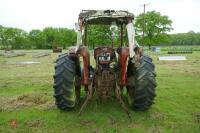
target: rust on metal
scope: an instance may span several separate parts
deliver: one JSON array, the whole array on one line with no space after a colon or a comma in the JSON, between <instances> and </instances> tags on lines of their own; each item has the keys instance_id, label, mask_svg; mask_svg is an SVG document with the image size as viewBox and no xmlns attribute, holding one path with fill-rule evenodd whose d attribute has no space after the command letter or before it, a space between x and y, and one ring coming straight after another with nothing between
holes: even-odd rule
<instances>
[{"instance_id":1,"label":"rust on metal","mask_svg":"<svg viewBox=\"0 0 200 133\"><path fill-rule=\"evenodd\" d=\"M119 57L118 58L120 65L121 68L120 73L121 80L120 81L120 85L125 85L126 83L126 65L129 54L129 49L127 47L123 47L119 49L118 50Z\"/></svg>"}]
</instances>

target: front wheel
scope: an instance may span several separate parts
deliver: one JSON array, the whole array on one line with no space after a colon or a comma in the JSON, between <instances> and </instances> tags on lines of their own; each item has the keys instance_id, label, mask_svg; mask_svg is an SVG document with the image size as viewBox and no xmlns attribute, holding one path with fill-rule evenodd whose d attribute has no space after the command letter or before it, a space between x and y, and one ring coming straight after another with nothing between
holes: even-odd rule
<instances>
[{"instance_id":1,"label":"front wheel","mask_svg":"<svg viewBox=\"0 0 200 133\"><path fill-rule=\"evenodd\" d=\"M128 84L127 85L128 99L129 103L134 110L148 110L154 102L154 99L156 95L155 93L155 89L157 85L156 83L155 76L156 76L155 71L155 67L153 63L152 64L152 59L149 57L144 55L142 56L141 57L141 62L139 66L137 67L136 68L134 64L130 59L129 61L127 69L127 80Z\"/></svg>"}]
</instances>

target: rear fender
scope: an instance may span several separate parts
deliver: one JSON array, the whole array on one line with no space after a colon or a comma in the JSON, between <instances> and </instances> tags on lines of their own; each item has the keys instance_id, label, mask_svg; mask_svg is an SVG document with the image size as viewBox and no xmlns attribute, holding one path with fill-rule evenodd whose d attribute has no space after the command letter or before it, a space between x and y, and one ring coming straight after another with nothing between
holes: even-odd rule
<instances>
[{"instance_id":1,"label":"rear fender","mask_svg":"<svg viewBox=\"0 0 200 133\"><path fill-rule=\"evenodd\" d=\"M84 47L80 47L77 52L77 55L78 53L81 57L82 55L83 61L83 68L82 77L82 81L83 85L88 85L89 83L89 73L90 59L90 54L87 48L88 47L86 47L82 46Z\"/></svg>"},{"instance_id":2,"label":"rear fender","mask_svg":"<svg viewBox=\"0 0 200 133\"><path fill-rule=\"evenodd\" d=\"M126 68L127 60L129 56L129 48L127 47L121 47L123 48L119 48L118 52L119 56L118 59L120 66L120 85L122 86L126 85Z\"/></svg>"}]
</instances>

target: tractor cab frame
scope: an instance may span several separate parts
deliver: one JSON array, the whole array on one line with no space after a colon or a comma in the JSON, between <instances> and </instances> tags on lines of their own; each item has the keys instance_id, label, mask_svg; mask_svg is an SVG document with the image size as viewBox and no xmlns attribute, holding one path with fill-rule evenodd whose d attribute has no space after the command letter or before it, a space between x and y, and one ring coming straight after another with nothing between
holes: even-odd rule
<instances>
[{"instance_id":1,"label":"tractor cab frame","mask_svg":"<svg viewBox=\"0 0 200 133\"><path fill-rule=\"evenodd\" d=\"M78 23L76 23L77 37L77 44L75 47L71 47L69 54L75 54L75 55L79 54L83 57L84 67L84 68L88 68L90 64L90 54L87 48L88 25L109 25L112 27L111 28L116 26L120 28L120 33L119 37L120 39L120 43L117 50L116 50L119 55L119 60L122 68L120 85L122 86L126 84L126 64L128 57L133 58L135 55L135 57L139 57L141 53L142 50L139 50L139 46L136 40L135 39L135 31L133 23L134 18L133 14L127 11L103 10L84 10L79 14ZM83 83L84 85L88 85L88 78L89 70L84 69L83 76ZM123 34L127 35L128 43L126 46L123 46ZM127 33L123 33L123 29L126 28ZM113 49L114 45L114 44L110 45ZM136 58L135 58L137 63L138 59ZM94 53L97 53L96 49Z\"/></svg>"}]
</instances>

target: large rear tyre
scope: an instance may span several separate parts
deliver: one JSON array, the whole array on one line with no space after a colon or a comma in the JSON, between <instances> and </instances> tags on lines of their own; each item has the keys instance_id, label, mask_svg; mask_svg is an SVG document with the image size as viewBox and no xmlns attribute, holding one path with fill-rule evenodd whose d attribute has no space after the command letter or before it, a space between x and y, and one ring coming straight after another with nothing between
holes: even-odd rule
<instances>
[{"instance_id":1,"label":"large rear tyre","mask_svg":"<svg viewBox=\"0 0 200 133\"><path fill-rule=\"evenodd\" d=\"M127 87L128 97L128 101L131 106L134 110L148 110L154 102L154 99L156 95L155 93L155 89L157 85L156 83L155 76L156 76L155 71L155 67L153 63L152 64L152 59L149 57L144 55L142 56L141 57L141 62L139 66L137 67L135 67L134 62L133 64L131 60L129 60L127 68L127 77L128 83Z\"/></svg>"},{"instance_id":2,"label":"large rear tyre","mask_svg":"<svg viewBox=\"0 0 200 133\"><path fill-rule=\"evenodd\" d=\"M80 75L80 70L79 61L78 59L74 57L70 57L69 55L65 54L60 56L59 57L56 62L55 68L54 83L54 95L57 107L62 110L70 110L75 108L79 101L80 97L80 85L78 85L77 80L80 78L78 78Z\"/></svg>"}]
</instances>

